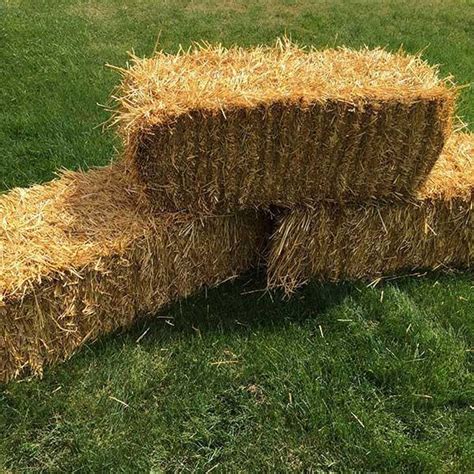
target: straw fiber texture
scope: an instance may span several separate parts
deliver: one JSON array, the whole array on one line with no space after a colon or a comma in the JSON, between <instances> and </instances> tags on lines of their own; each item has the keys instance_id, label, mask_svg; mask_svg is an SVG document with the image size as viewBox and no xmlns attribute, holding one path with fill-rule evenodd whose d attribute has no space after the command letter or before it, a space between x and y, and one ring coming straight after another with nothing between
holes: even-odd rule
<instances>
[{"instance_id":1,"label":"straw fiber texture","mask_svg":"<svg viewBox=\"0 0 474 474\"><path fill-rule=\"evenodd\" d=\"M196 213L223 211L255 207L313 205L322 199L345 202L412 194L426 177L439 155L451 128L451 119L456 89L448 80L440 80L436 67L431 67L419 58L401 53L392 54L380 49L355 51L347 49L305 50L283 39L274 46L248 49L203 45L174 56L160 52L150 59L133 58L130 68L121 71L124 80L114 97L117 103L112 123L117 124L124 141L126 161L145 184L157 208L168 210L186 209Z\"/></svg>"},{"instance_id":2,"label":"straw fiber texture","mask_svg":"<svg viewBox=\"0 0 474 474\"><path fill-rule=\"evenodd\" d=\"M0 360L0 382L25 373L41 374L44 365L69 357L79 346L100 336L130 324L141 314L153 313L168 302L187 295L204 285L215 285L240 273L256 263L264 234L264 220L255 212L245 212L235 215L198 218L179 214L155 215L150 209L141 187L135 184L120 164L84 173L68 172L49 184L14 190L0 198Z\"/></svg>"},{"instance_id":3,"label":"straw fiber texture","mask_svg":"<svg viewBox=\"0 0 474 474\"><path fill-rule=\"evenodd\" d=\"M282 287L288 294L310 279L329 281L364 279L374 280L403 271L457 267L470 268L474 257L474 226L473 203L474 177L474 135L461 133L453 136L426 182L419 192L418 197L410 202L375 203L353 206L341 206L329 203L320 206L313 210L295 209L282 216L272 237L268 266L268 287Z\"/></svg>"}]
</instances>

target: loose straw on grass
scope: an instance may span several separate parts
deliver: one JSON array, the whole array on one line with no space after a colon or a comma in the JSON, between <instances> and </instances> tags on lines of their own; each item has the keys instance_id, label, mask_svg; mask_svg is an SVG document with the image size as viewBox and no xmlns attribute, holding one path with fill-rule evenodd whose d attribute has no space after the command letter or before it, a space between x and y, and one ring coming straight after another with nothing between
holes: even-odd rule
<instances>
[{"instance_id":1,"label":"loose straw on grass","mask_svg":"<svg viewBox=\"0 0 474 474\"><path fill-rule=\"evenodd\" d=\"M193 212L225 211L253 207L312 205L321 200L348 201L412 194L433 166L451 129L451 118L456 91L449 79L441 80L436 69L420 59L400 52L391 54L381 49L355 51L343 48L324 50L302 49L286 40L279 40L275 46L249 49L202 45L176 55L159 52L150 59L133 58L130 68L122 70L123 82L115 95L117 106L111 123L118 124L125 146L125 155L130 166L146 184L157 208L171 210L187 209Z\"/></svg>"}]
</instances>

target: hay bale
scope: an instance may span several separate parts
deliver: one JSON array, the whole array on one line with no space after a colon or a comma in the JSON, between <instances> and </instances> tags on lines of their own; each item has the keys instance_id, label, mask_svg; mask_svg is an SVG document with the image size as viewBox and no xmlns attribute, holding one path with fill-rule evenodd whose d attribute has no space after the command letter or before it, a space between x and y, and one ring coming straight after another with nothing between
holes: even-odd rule
<instances>
[{"instance_id":1,"label":"hay bale","mask_svg":"<svg viewBox=\"0 0 474 474\"><path fill-rule=\"evenodd\" d=\"M180 214L153 215L142 191L118 165L85 173L68 172L51 183L26 189L16 189L0 198L0 360L0 381L5 381L25 372L41 375L44 365L67 358L81 345L115 329L127 326L142 314L153 313L170 301L188 295L203 285L214 285L239 274L255 263L264 234L262 217L255 212L245 212L234 215L198 218Z\"/></svg>"},{"instance_id":2,"label":"hay bale","mask_svg":"<svg viewBox=\"0 0 474 474\"><path fill-rule=\"evenodd\" d=\"M402 271L451 267L470 267L474 257L474 227L473 204L474 176L474 134L457 134L449 141L442 155L416 199L410 202L384 203L375 203L353 206L342 206L326 203L313 210L297 209L282 216L272 237L268 266L268 287L282 287L288 294L309 279L328 281L367 279L373 280Z\"/></svg>"},{"instance_id":3,"label":"hay bale","mask_svg":"<svg viewBox=\"0 0 474 474\"><path fill-rule=\"evenodd\" d=\"M118 125L125 144L125 155L131 167L147 185L156 205L163 210L189 209L194 212L227 211L253 207L311 205L322 199L344 201L386 197L394 194L410 194L427 175L438 157L450 128L455 90L447 80L440 80L437 71L419 58L400 53L392 54L380 49L355 51L347 49L325 50L304 50L286 41L279 41L275 46L246 49L204 45L173 56L159 51L151 60L134 58L130 68L122 71L124 81L114 97L118 103L112 122Z\"/></svg>"}]
</instances>

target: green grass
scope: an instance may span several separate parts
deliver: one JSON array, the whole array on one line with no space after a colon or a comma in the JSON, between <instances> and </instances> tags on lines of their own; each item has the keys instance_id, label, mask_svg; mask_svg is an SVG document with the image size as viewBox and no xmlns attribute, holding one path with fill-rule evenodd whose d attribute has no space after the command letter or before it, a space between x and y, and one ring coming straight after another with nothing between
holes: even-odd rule
<instances>
[{"instance_id":1,"label":"green grass","mask_svg":"<svg viewBox=\"0 0 474 474\"><path fill-rule=\"evenodd\" d=\"M257 291L264 286L264 276L252 274L236 282L198 295L165 310L158 319L144 321L126 334L107 338L85 348L65 364L47 370L44 379L11 383L0 387L0 470L16 472L110 472L175 471L344 470L348 469L421 472L474 470L473 430L474 378L473 374L474 306L472 274L397 279L374 289L361 285L310 285L289 301ZM162 47L170 52L199 39L246 45L271 42L285 32L301 43L317 45L382 46L416 52L425 48L425 57L464 84L473 78L474 5L472 1L280 1L134 1L30 1L0 0L0 190L50 179L59 167L84 168L109 162L120 143L96 126L109 116L97 103L104 104L119 77L103 64L125 65L128 49L145 56L151 54L159 34ZM474 93L469 87L462 94L459 112L469 123L474 119Z\"/></svg>"}]
</instances>

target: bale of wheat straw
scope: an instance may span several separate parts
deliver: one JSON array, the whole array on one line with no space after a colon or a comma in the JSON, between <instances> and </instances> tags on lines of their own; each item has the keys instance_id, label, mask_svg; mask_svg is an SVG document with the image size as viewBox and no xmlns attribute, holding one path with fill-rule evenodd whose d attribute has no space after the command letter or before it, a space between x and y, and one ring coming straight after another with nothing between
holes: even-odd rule
<instances>
[{"instance_id":1,"label":"bale of wheat straw","mask_svg":"<svg viewBox=\"0 0 474 474\"><path fill-rule=\"evenodd\" d=\"M375 280L383 276L405 271L454 267L469 268L474 259L474 226L473 203L474 177L474 134L459 133L450 139L442 155L416 198L408 202L375 203L353 206L342 206L330 203L322 204L314 209L295 209L282 216L271 240L268 262L268 287L281 287L289 293L309 279L330 281L364 279Z\"/></svg>"},{"instance_id":2,"label":"bale of wheat straw","mask_svg":"<svg viewBox=\"0 0 474 474\"><path fill-rule=\"evenodd\" d=\"M225 211L253 207L311 205L322 199L346 201L411 193L426 176L438 157L451 126L453 102L456 91L448 79L440 80L436 67L431 67L419 58L402 53L391 54L381 49L353 51L348 49L306 50L282 39L273 46L248 49L201 45L175 55L159 52L150 59L133 58L129 68L122 70L123 82L114 97L117 103L112 123L117 124L124 141L126 159L130 166L147 185L156 205L162 209L188 209L194 212Z\"/></svg>"},{"instance_id":3,"label":"bale of wheat straw","mask_svg":"<svg viewBox=\"0 0 474 474\"><path fill-rule=\"evenodd\" d=\"M166 303L187 295L204 285L214 285L246 270L255 263L264 233L262 217L255 212L243 212L233 215L196 218L188 215L152 213L141 187L135 184L119 164L85 173L68 172L51 183L26 189L16 189L0 198L0 382L24 373L42 374L43 366L69 357L79 346L101 335L130 324L140 315L155 312Z\"/></svg>"}]
</instances>

